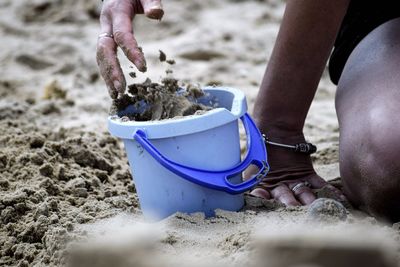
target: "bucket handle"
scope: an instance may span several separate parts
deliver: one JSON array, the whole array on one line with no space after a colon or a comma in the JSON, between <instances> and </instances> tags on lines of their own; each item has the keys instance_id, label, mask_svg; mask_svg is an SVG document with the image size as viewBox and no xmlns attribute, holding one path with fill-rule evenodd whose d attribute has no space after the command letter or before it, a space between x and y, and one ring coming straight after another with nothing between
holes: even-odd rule
<instances>
[{"instance_id":1,"label":"bucket handle","mask_svg":"<svg viewBox=\"0 0 400 267\"><path fill-rule=\"evenodd\" d=\"M246 113L241 118L247 134L247 146L248 150L244 160L232 168L224 171L213 171L203 170L182 165L168 159L163 155L151 144L143 130L136 130L133 137L148 153L164 167L187 180L206 187L226 192L232 194L238 194L249 190L258 184L267 175L269 168L264 140L260 132L251 117ZM249 179L239 184L234 184L229 181L229 178L241 173L251 164L256 165L259 169L258 173L254 175Z\"/></svg>"}]
</instances>

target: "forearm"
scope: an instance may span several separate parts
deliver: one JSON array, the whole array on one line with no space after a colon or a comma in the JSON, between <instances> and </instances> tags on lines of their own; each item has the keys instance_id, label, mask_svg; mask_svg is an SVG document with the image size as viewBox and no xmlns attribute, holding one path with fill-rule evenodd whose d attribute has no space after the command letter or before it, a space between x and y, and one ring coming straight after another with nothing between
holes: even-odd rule
<instances>
[{"instance_id":1,"label":"forearm","mask_svg":"<svg viewBox=\"0 0 400 267\"><path fill-rule=\"evenodd\" d=\"M267 67L255 106L254 115L260 129L272 137L288 136L301 133L310 106L326 63L331 51L338 31L348 6L349 0L288 0L283 20L269 63Z\"/></svg>"}]
</instances>

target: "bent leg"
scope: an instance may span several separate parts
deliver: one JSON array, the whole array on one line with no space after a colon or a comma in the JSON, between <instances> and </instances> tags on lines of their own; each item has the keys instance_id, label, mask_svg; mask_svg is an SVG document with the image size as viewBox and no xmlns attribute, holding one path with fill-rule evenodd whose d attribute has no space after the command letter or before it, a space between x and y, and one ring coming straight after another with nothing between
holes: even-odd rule
<instances>
[{"instance_id":1,"label":"bent leg","mask_svg":"<svg viewBox=\"0 0 400 267\"><path fill-rule=\"evenodd\" d=\"M375 216L392 221L400 221L400 18L389 21L380 26L363 39L353 52L347 62L339 82L336 97L336 108L339 121L340 133L340 170L346 195L353 204Z\"/></svg>"}]
</instances>

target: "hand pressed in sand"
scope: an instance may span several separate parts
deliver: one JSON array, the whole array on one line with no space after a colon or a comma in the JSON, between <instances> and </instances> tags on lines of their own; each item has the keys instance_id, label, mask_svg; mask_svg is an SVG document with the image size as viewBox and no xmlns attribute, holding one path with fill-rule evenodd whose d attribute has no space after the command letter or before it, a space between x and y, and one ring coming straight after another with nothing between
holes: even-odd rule
<instances>
[{"instance_id":1,"label":"hand pressed in sand","mask_svg":"<svg viewBox=\"0 0 400 267\"><path fill-rule=\"evenodd\" d=\"M136 66L139 71L146 72L146 62L143 53L136 40L133 33L132 20L136 14L145 14L148 18L160 20L163 16L164 12L162 8L161 0L105 0L102 9L100 17L101 30L101 34L98 39L97 48L97 62L99 66L101 74L105 81L109 91L110 96L114 99L120 94L124 93L126 85L126 81L117 57L117 48L120 47L128 59Z\"/></svg>"},{"instance_id":2,"label":"hand pressed in sand","mask_svg":"<svg viewBox=\"0 0 400 267\"><path fill-rule=\"evenodd\" d=\"M260 185L260 186L253 190L250 194L260 197L268 199L272 198L277 200L288 206L310 205L316 198L316 197L312 189L319 189L323 187L330 189L334 198L341 201L345 200L343 194L336 188L329 184L316 173L312 165L311 159L309 155L299 154L285 148L283 148L268 146L268 157L271 170ZM284 140L279 140L280 142L293 143L304 142L304 138L301 134L296 137L291 137ZM299 187L296 191L292 189L300 183L308 183L310 187L306 186Z\"/></svg>"}]
</instances>

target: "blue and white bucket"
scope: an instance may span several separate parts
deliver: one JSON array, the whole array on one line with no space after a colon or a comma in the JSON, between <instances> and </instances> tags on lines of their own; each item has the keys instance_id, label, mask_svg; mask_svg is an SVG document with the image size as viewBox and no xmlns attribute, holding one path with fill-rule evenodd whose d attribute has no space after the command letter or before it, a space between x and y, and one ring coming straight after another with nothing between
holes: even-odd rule
<instances>
[{"instance_id":1,"label":"blue and white bucket","mask_svg":"<svg viewBox=\"0 0 400 267\"><path fill-rule=\"evenodd\" d=\"M203 89L207 95L197 101L206 104L216 99L219 107L200 115L185 116L177 119L169 119L158 121L123 121L109 117L109 131L113 135L123 139L142 211L145 217L152 219L161 219L177 212L191 213L196 212L204 212L207 217L214 216L214 209L233 211L239 211L244 206L244 198L243 193L256 186L267 173L269 169L266 150L263 138L255 124L247 113L247 107L245 95L241 91L230 88L207 87ZM241 162L240 141L238 123L241 118L247 135L247 154ZM259 172L246 181L242 181L242 173L251 163L259 168Z\"/></svg>"}]
</instances>

